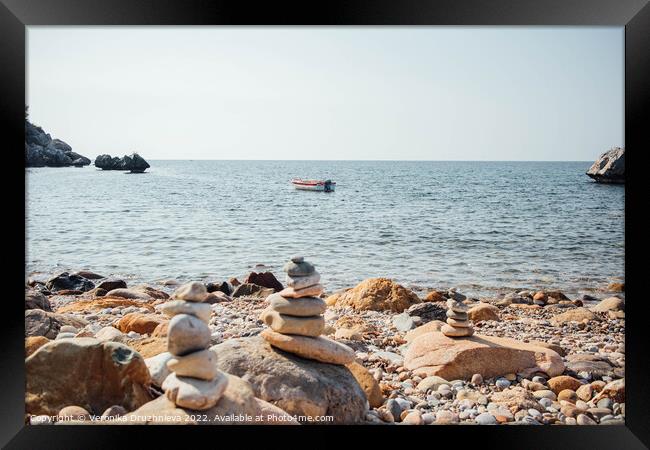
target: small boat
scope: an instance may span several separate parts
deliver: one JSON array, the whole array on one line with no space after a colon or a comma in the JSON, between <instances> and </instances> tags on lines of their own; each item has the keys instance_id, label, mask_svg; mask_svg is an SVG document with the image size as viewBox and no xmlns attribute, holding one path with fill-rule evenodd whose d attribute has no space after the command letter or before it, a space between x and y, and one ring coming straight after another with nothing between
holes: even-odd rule
<instances>
[{"instance_id":1,"label":"small boat","mask_svg":"<svg viewBox=\"0 0 650 450\"><path fill-rule=\"evenodd\" d=\"M310 180L295 178L290 181L296 189L305 190L315 191L332 192L335 190L336 183L330 180Z\"/></svg>"}]
</instances>

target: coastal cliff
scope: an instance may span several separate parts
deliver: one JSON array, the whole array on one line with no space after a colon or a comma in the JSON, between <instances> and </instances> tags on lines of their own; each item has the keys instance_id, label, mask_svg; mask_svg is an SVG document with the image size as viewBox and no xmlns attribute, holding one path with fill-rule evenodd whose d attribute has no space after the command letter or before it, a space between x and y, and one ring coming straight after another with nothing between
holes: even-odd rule
<instances>
[{"instance_id":1,"label":"coastal cliff","mask_svg":"<svg viewBox=\"0 0 650 450\"><path fill-rule=\"evenodd\" d=\"M59 139L52 139L51 135L25 118L25 161L26 167L66 167L73 166L82 167L90 164L91 160L73 151L70 145Z\"/></svg>"},{"instance_id":2,"label":"coastal cliff","mask_svg":"<svg viewBox=\"0 0 650 450\"><path fill-rule=\"evenodd\" d=\"M602 154L587 171L586 174L597 182L604 183L621 184L625 182L625 148L615 147L610 150Z\"/></svg>"}]
</instances>

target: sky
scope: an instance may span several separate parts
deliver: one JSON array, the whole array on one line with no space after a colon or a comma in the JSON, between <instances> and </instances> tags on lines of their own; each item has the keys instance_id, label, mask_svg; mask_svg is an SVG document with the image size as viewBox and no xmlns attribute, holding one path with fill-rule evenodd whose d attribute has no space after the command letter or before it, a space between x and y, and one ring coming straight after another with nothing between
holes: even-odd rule
<instances>
[{"instance_id":1,"label":"sky","mask_svg":"<svg viewBox=\"0 0 650 450\"><path fill-rule=\"evenodd\" d=\"M74 151L93 159L98 154L124 155L137 151L146 159L357 160L508 160L591 161L613 146L624 146L624 29L620 27L82 27L30 26L27 30L27 101L31 120L53 136L70 144Z\"/></svg>"}]
</instances>

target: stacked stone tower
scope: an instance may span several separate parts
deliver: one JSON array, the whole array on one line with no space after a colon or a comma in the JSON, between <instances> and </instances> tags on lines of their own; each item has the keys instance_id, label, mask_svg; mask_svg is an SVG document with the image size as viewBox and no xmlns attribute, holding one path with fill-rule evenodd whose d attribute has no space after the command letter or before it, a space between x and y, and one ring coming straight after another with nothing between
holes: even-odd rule
<instances>
[{"instance_id":1,"label":"stacked stone tower","mask_svg":"<svg viewBox=\"0 0 650 450\"><path fill-rule=\"evenodd\" d=\"M165 314L172 317L169 324L167 342L168 351L174 356L167 362L167 366L172 372L163 382L162 387L168 399L180 407L197 410L206 410L216 405L226 389L228 382L227 376L216 368L217 354L209 350L211 334L208 324L211 312L210 304L203 303L208 292L202 283L193 282L179 287L174 293L171 300L163 305L162 310Z\"/></svg>"}]
</instances>

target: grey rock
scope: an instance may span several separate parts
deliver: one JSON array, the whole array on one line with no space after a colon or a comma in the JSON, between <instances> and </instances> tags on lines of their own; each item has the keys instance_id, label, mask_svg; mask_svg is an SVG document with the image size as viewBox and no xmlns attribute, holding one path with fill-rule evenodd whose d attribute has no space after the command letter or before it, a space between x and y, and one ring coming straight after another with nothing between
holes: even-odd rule
<instances>
[{"instance_id":1,"label":"grey rock","mask_svg":"<svg viewBox=\"0 0 650 450\"><path fill-rule=\"evenodd\" d=\"M167 340L168 350L171 354L180 356L209 347L211 335L210 328L201 320L191 315L183 314L178 314L171 319L169 323Z\"/></svg>"},{"instance_id":2,"label":"grey rock","mask_svg":"<svg viewBox=\"0 0 650 450\"><path fill-rule=\"evenodd\" d=\"M46 286L50 291L54 293L61 290L76 290L85 292L91 290L95 287L93 282L85 278L78 275L70 274L68 272L64 272L51 278L46 282Z\"/></svg>"},{"instance_id":3,"label":"grey rock","mask_svg":"<svg viewBox=\"0 0 650 450\"><path fill-rule=\"evenodd\" d=\"M39 309L31 309L25 311L25 333L26 337L33 336L43 336L49 339L55 339L59 332L62 325L59 320L57 320L55 316Z\"/></svg>"},{"instance_id":4,"label":"grey rock","mask_svg":"<svg viewBox=\"0 0 650 450\"><path fill-rule=\"evenodd\" d=\"M414 328L415 324L413 320L406 311L402 313L397 315L393 317L392 322L394 327L398 330L404 332L408 331Z\"/></svg>"},{"instance_id":5,"label":"grey rock","mask_svg":"<svg viewBox=\"0 0 650 450\"><path fill-rule=\"evenodd\" d=\"M308 360L272 347L261 337L256 337L231 339L210 348L219 355L217 364L222 371L241 377L252 385L256 396L281 408L290 414L318 416L333 415L335 424L363 423L366 413L366 396L351 372L344 366L322 363L312 360Z\"/></svg>"},{"instance_id":6,"label":"grey rock","mask_svg":"<svg viewBox=\"0 0 650 450\"><path fill-rule=\"evenodd\" d=\"M625 148L615 147L610 150L602 154L587 171L586 174L597 182L604 183L625 183Z\"/></svg>"}]
</instances>

